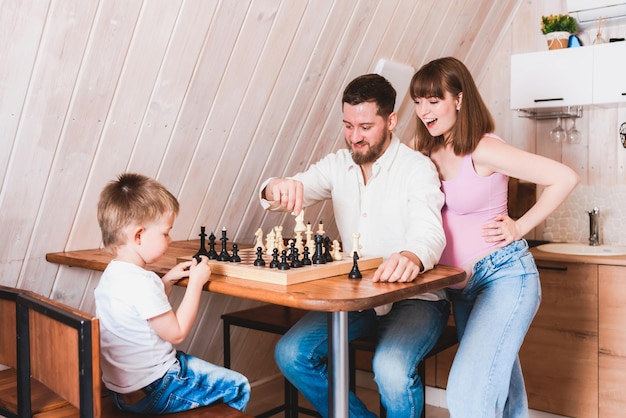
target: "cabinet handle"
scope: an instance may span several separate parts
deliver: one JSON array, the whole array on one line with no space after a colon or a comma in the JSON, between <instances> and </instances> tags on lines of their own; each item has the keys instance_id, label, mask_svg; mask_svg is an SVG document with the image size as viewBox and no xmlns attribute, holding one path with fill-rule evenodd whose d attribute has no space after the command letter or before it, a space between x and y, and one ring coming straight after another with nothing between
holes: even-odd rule
<instances>
[{"instance_id":1,"label":"cabinet handle","mask_svg":"<svg viewBox=\"0 0 626 418\"><path fill-rule=\"evenodd\" d=\"M565 99L561 98L550 98L548 99L534 99L534 102L536 103L543 102L558 101L562 101Z\"/></svg>"},{"instance_id":2,"label":"cabinet handle","mask_svg":"<svg viewBox=\"0 0 626 418\"><path fill-rule=\"evenodd\" d=\"M540 269L558 271L567 271L569 267L565 266L547 266L537 265L537 268Z\"/></svg>"},{"instance_id":3,"label":"cabinet handle","mask_svg":"<svg viewBox=\"0 0 626 418\"><path fill-rule=\"evenodd\" d=\"M626 96L626 92L622 92L621 94L622 96Z\"/></svg>"}]
</instances>

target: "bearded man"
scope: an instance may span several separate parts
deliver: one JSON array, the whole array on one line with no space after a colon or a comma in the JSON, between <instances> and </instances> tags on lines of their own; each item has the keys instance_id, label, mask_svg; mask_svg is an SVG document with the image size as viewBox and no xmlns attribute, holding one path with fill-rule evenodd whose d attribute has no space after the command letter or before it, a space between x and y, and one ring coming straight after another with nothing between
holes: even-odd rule
<instances>
[{"instance_id":1,"label":"bearded man","mask_svg":"<svg viewBox=\"0 0 626 418\"><path fill-rule=\"evenodd\" d=\"M446 244L441 219L441 211L444 201L436 168L428 157L409 148L393 134L398 118L394 111L396 92L385 78L376 74L367 74L352 80L344 90L342 101L343 120L346 148L327 155L303 172L287 178L269 178L260 187L261 205L268 210L287 211L297 215L307 206L331 198L336 222L344 247L349 245L353 233L360 233L359 250L363 257L384 257L372 280L383 282L412 282L421 272L434 268ZM449 318L449 304L443 291L437 291L377 308L348 314L348 337L350 341L363 336L377 336L378 342L373 359L373 372L387 416L398 418L419 417L424 406L423 385L417 372L417 366L439 338ZM326 312L310 312L281 338L275 347L275 359L284 376L298 389L324 418L329 415L328 372L326 359L328 355L328 333ZM350 417L376 417L354 393L349 392ZM346 248L343 253L352 254L356 249Z\"/></svg>"}]
</instances>

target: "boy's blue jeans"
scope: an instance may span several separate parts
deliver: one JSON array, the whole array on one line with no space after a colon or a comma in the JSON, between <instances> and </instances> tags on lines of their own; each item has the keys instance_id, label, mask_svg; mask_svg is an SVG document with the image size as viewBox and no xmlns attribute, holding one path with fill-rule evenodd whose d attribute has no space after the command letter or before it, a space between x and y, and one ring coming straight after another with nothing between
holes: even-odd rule
<instances>
[{"instance_id":1,"label":"boy's blue jeans","mask_svg":"<svg viewBox=\"0 0 626 418\"><path fill-rule=\"evenodd\" d=\"M434 345L444 329L449 316L449 304L446 300L432 301L411 299L394 303L392 310L385 316L377 317L373 309L348 313L348 339L352 340L359 337L377 335L379 340L373 360L373 370L383 404L389 417L400 418L419 417L424 404L422 383L417 372L417 366L424 356ZM310 312L304 317L283 336L276 345L275 354L276 362L285 376L306 398L323 417L328 417L328 371L326 359L328 355L328 345L327 312ZM350 391L349 396L349 411L351 417L377 417Z\"/></svg>"},{"instance_id":2,"label":"boy's blue jeans","mask_svg":"<svg viewBox=\"0 0 626 418\"><path fill-rule=\"evenodd\" d=\"M525 388L518 353L527 332L540 304L541 292L538 270L525 240L520 240L503 247L474 264L472 276L464 290L448 290L451 301L460 342L448 380L446 393L448 409L452 418L481 418L494 417L519 418L528 417L528 408Z\"/></svg>"},{"instance_id":3,"label":"boy's blue jeans","mask_svg":"<svg viewBox=\"0 0 626 418\"><path fill-rule=\"evenodd\" d=\"M232 370L218 366L179 351L176 356L178 360L161 379L159 379L142 389L146 394L145 398L133 404L125 404L121 395L110 391L113 400L118 408L127 411L142 413L164 414L183 411L220 402L230 406L238 410L243 411L247 405L250 395L250 386L246 377Z\"/></svg>"}]
</instances>

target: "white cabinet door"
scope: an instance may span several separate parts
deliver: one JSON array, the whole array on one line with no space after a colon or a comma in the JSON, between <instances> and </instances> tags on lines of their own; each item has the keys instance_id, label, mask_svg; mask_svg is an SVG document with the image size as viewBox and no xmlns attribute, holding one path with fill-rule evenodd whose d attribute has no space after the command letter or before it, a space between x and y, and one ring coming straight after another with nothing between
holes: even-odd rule
<instances>
[{"instance_id":1,"label":"white cabinet door","mask_svg":"<svg viewBox=\"0 0 626 418\"><path fill-rule=\"evenodd\" d=\"M626 42L616 42L594 46L593 91L593 103L596 104L626 102Z\"/></svg>"},{"instance_id":2,"label":"white cabinet door","mask_svg":"<svg viewBox=\"0 0 626 418\"><path fill-rule=\"evenodd\" d=\"M511 55L511 109L525 109L584 105L592 103L592 86L593 48L587 47L578 47L532 53Z\"/></svg>"}]
</instances>

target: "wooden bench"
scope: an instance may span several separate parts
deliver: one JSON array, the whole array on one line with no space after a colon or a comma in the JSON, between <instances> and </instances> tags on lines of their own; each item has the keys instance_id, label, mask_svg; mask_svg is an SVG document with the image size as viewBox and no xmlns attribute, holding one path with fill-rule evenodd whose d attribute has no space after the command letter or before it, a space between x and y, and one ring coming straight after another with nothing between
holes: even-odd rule
<instances>
[{"instance_id":1,"label":"wooden bench","mask_svg":"<svg viewBox=\"0 0 626 418\"><path fill-rule=\"evenodd\" d=\"M221 315L223 322L224 354L224 366L230 368L231 364L230 345L230 327L235 326L282 335L286 333L293 325L305 315L308 311L299 309L269 304ZM295 418L300 413L319 417L320 415L316 412L298 405L298 391L288 380L284 378L284 403L256 416L262 418L269 417L285 410L286 418ZM371 366L371 354L375 351L376 343L375 338L359 338L350 343L349 351L350 365L349 369L351 390L355 390L356 369L361 368L371 371L371 367L357 366L365 362L358 359L360 353L369 353L368 362ZM448 325L438 341L425 357L427 359L458 343L455 326ZM422 381L425 391L425 368L423 360L418 366L418 373ZM386 414L381 403L380 408L380 416L384 418ZM422 418L425 418L425 407L422 411Z\"/></svg>"},{"instance_id":2,"label":"wooden bench","mask_svg":"<svg viewBox=\"0 0 626 418\"><path fill-rule=\"evenodd\" d=\"M99 322L97 318L50 299L29 293L16 295L17 307L18 363L18 379L19 385L18 400L21 410L20 417L55 418L79 417L84 418L114 417L118 418L143 416L147 417L159 415L140 415L123 412L117 409L109 397L102 395L100 361ZM38 380L66 400L69 404L52 410L33 413L31 401L32 379ZM215 418L219 417L238 418L251 418L251 416L222 404L218 404L178 413L168 414L170 418L195 417Z\"/></svg>"}]
</instances>

